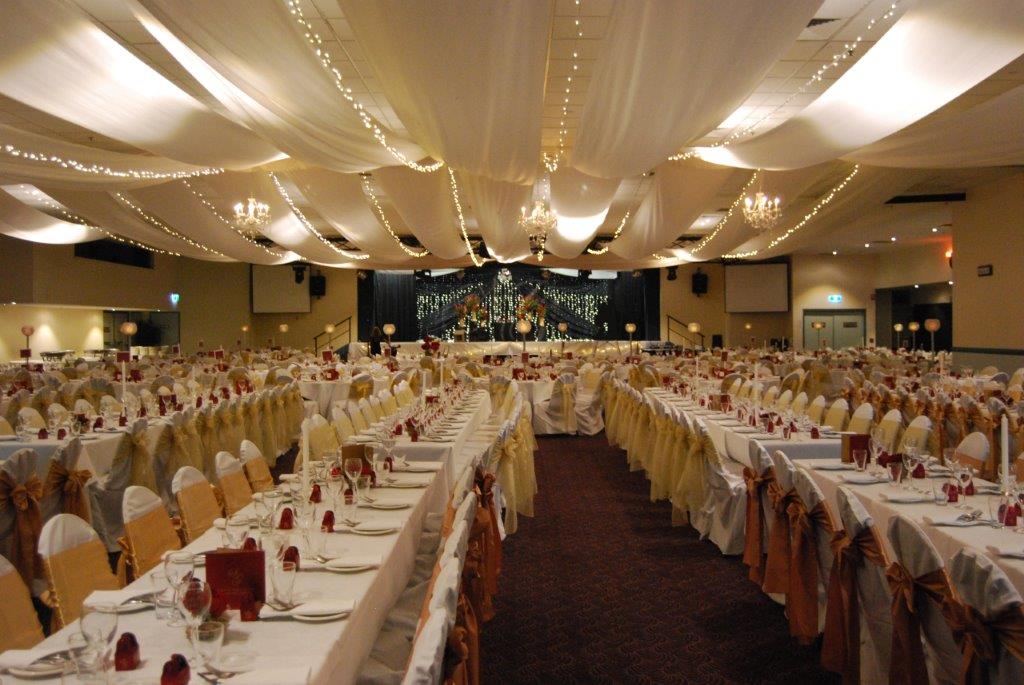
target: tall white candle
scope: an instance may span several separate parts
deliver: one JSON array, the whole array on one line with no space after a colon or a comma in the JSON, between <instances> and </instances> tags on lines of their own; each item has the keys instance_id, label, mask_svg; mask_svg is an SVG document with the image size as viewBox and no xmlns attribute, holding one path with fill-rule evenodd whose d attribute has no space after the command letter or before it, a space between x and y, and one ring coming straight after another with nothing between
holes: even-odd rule
<instances>
[{"instance_id":1,"label":"tall white candle","mask_svg":"<svg viewBox=\"0 0 1024 685\"><path fill-rule=\"evenodd\" d=\"M310 455L310 446L309 423L308 418L302 422L301 429L301 447L303 461L301 472L301 478L302 488L300 493L300 497L305 498L311 489L310 484L310 473L309 469Z\"/></svg>"},{"instance_id":2,"label":"tall white candle","mask_svg":"<svg viewBox=\"0 0 1024 685\"><path fill-rule=\"evenodd\" d=\"M1010 471L1009 473L1010 464L1008 440L1008 423L1007 416L1004 414L1001 419L1001 448L1002 478L1003 489L1005 493L1009 488Z\"/></svg>"},{"instance_id":3,"label":"tall white candle","mask_svg":"<svg viewBox=\"0 0 1024 685\"><path fill-rule=\"evenodd\" d=\"M126 365L126 362L122 360L121 365L122 389L121 403L125 403L127 396Z\"/></svg>"}]
</instances>

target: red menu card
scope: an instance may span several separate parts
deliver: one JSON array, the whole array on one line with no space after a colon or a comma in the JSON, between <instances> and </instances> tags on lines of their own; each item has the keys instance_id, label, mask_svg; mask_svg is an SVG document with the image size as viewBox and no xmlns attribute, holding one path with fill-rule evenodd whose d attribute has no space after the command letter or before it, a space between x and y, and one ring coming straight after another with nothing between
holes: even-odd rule
<instances>
[{"instance_id":1,"label":"red menu card","mask_svg":"<svg viewBox=\"0 0 1024 685\"><path fill-rule=\"evenodd\" d=\"M252 551L228 549L219 549L206 553L206 581L210 586L214 599L214 603L224 607L241 609L243 620L255 620L255 615L259 611L252 611L255 605L265 602L265 559L263 550ZM251 619L246 618L251 615Z\"/></svg>"}]
</instances>

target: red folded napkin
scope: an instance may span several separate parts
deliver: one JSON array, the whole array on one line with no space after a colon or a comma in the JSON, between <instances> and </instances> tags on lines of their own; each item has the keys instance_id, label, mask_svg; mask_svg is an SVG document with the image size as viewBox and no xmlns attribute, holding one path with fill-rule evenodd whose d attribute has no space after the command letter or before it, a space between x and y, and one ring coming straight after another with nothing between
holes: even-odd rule
<instances>
[{"instance_id":1,"label":"red folded napkin","mask_svg":"<svg viewBox=\"0 0 1024 685\"><path fill-rule=\"evenodd\" d=\"M45 428L41 428L38 432L38 439L43 440L45 440L49 438L48 432Z\"/></svg>"},{"instance_id":2,"label":"red folded napkin","mask_svg":"<svg viewBox=\"0 0 1024 685\"><path fill-rule=\"evenodd\" d=\"M135 636L131 632L126 632L121 635L116 644L114 660L116 671L126 671L135 670L141 664L139 645Z\"/></svg>"},{"instance_id":3,"label":"red folded napkin","mask_svg":"<svg viewBox=\"0 0 1024 685\"><path fill-rule=\"evenodd\" d=\"M285 530L291 530L294 526L294 513L291 507L284 507L281 512L281 515L278 524L278 529Z\"/></svg>"},{"instance_id":4,"label":"red folded napkin","mask_svg":"<svg viewBox=\"0 0 1024 685\"><path fill-rule=\"evenodd\" d=\"M322 520L321 528L322 532L332 533L334 531L335 517L333 510L326 510Z\"/></svg>"}]
</instances>

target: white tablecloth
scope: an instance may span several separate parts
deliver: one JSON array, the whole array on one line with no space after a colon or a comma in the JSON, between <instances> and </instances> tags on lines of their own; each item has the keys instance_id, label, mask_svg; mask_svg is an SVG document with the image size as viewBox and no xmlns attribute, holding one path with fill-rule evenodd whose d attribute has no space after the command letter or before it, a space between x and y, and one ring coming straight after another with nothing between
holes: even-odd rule
<instances>
[{"instance_id":1,"label":"white tablecloth","mask_svg":"<svg viewBox=\"0 0 1024 685\"><path fill-rule=\"evenodd\" d=\"M304 670L309 672L308 683L337 685L354 682L373 645L386 614L408 582L414 564L418 542L426 515L443 511L448 495L447 475L443 466L436 474L395 474L398 479L430 480L429 487L416 489L387 489L374 492L382 501L411 503L413 508L391 511L360 509L362 520L394 521L402 527L397 533L381 536L363 536L339 533L329 536L328 551L343 556L380 555L384 561L379 569L355 574L337 574L318 570L300 571L295 583L296 599L355 600L355 609L347 619L328 623L310 624L289 620L231 622L223 653L244 652L253 654L250 663L253 668L286 668L294 671L298 683ZM118 634L130 630L139 640L143 663L125 682L156 683L163 664L172 653L192 654L181 628L171 628L156 620L153 611L147 611L119 616ZM187 547L198 552L216 548L221 542L221 532L212 529ZM69 634L78 630L77 621L47 639L42 645L56 650L66 648ZM153 586L145 575L130 586L144 592ZM50 682L21 680L5 674L4 684ZM317 519L328 504L318 507ZM292 544L300 544L297 531ZM200 679L194 674L192 683Z\"/></svg>"},{"instance_id":2,"label":"white tablecloth","mask_svg":"<svg viewBox=\"0 0 1024 685\"><path fill-rule=\"evenodd\" d=\"M965 511L950 505L942 506L932 503L899 504L885 501L879 495L886 494L907 493L890 484L846 485L854 493L870 513L891 557L892 550L888 543L887 530L889 520L898 513L912 519L919 524L947 563L958 550L968 546L984 554L1003 569L1018 591L1024 593L1024 561L999 557L987 548L993 546L1024 550L1024 537L1009 530L1002 530L987 526L957 527L936 526L925 523L924 518L939 520L954 518ZM829 471L814 469L815 462L797 462L797 466L805 469L821 490L834 511L836 506L836 491L842 484L843 476L854 471ZM966 498L966 502L971 508L981 509L985 518L989 517L988 495L976 495ZM927 490L930 497L931 479L914 480L917 487ZM839 460L832 460L821 464L835 464Z\"/></svg>"}]
</instances>

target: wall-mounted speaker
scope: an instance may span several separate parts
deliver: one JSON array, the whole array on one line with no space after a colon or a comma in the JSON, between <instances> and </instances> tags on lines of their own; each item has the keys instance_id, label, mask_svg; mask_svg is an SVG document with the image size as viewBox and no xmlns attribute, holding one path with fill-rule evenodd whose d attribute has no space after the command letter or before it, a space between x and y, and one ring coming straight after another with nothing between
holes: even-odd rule
<instances>
[{"instance_id":1,"label":"wall-mounted speaker","mask_svg":"<svg viewBox=\"0 0 1024 685\"><path fill-rule=\"evenodd\" d=\"M323 297L326 293L326 277L322 275L312 275L309 279L309 286L310 296L315 297Z\"/></svg>"},{"instance_id":2,"label":"wall-mounted speaker","mask_svg":"<svg viewBox=\"0 0 1024 685\"><path fill-rule=\"evenodd\" d=\"M708 290L708 275L701 272L699 270L691 276L691 289L693 293L699 296L702 295L707 294Z\"/></svg>"}]
</instances>

